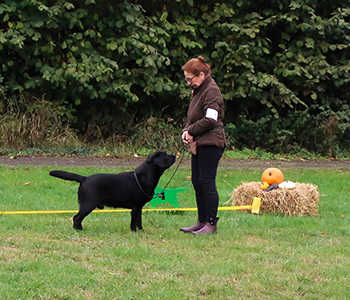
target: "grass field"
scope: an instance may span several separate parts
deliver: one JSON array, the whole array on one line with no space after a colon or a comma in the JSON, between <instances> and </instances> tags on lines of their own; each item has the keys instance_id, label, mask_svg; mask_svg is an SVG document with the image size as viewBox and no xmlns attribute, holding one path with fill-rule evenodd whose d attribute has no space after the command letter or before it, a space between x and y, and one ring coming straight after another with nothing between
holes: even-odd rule
<instances>
[{"instance_id":1,"label":"grass field","mask_svg":"<svg viewBox=\"0 0 350 300\"><path fill-rule=\"evenodd\" d=\"M318 184L321 196L319 211L321 215L313 217L287 217L282 215L266 214L256 216L246 212L219 211L218 235L196 236L180 232L179 227L191 225L196 221L196 212L143 212L144 232L132 233L129 228L130 214L126 212L91 213L83 222L84 230L80 232L73 231L70 219L73 213L53 214L0 215L0 299L104 299L130 300L135 299L194 299L350 299L350 171L339 169L291 169L283 170L286 180ZM11 167L0 166L0 211L29 210L77 210L77 183L65 181L48 176L50 167ZM228 200L233 189L243 181L260 181L262 169L231 169L219 168L217 184L220 195L220 207ZM194 194L189 180L190 170L186 167L181 167L171 182L169 188L187 187L185 191L178 194L179 207L194 207ZM64 169L87 175L100 172L119 172L127 169L102 169L83 167L65 167ZM164 186L173 172L174 166L163 175L159 186ZM170 207L167 203L157 207Z\"/></svg>"}]
</instances>

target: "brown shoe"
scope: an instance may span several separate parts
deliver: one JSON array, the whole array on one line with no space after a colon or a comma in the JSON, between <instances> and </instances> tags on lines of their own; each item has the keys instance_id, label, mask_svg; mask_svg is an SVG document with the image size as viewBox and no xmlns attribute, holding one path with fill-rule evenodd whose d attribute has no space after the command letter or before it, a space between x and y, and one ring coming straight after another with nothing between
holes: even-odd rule
<instances>
[{"instance_id":1,"label":"brown shoe","mask_svg":"<svg viewBox=\"0 0 350 300\"><path fill-rule=\"evenodd\" d=\"M191 232L196 235L212 234L216 234L217 232L217 226L216 224L212 225L208 222L206 222L204 226L200 229L196 231Z\"/></svg>"},{"instance_id":2,"label":"brown shoe","mask_svg":"<svg viewBox=\"0 0 350 300\"><path fill-rule=\"evenodd\" d=\"M187 227L183 228L185 227L180 228L180 231L183 231L185 233L191 233L191 232L199 230L204 227L206 223L202 223L198 221L196 221L198 222L194 225L190 227Z\"/></svg>"}]
</instances>

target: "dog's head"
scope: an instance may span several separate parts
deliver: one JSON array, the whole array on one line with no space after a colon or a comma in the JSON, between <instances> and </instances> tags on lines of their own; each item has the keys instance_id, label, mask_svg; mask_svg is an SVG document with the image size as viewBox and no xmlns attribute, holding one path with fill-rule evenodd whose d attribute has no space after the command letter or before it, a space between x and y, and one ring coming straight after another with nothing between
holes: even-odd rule
<instances>
[{"instance_id":1,"label":"dog's head","mask_svg":"<svg viewBox=\"0 0 350 300\"><path fill-rule=\"evenodd\" d=\"M168 169L169 167L173 165L176 159L175 155L169 155L164 152L160 151L156 151L156 152L150 154L147 158L147 163L152 163L160 168L164 170Z\"/></svg>"}]
</instances>

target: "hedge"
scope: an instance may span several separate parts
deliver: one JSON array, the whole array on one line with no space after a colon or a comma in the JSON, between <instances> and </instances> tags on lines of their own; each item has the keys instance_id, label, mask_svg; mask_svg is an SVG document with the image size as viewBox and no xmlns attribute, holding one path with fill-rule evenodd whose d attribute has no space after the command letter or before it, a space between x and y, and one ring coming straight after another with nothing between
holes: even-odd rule
<instances>
[{"instance_id":1,"label":"hedge","mask_svg":"<svg viewBox=\"0 0 350 300\"><path fill-rule=\"evenodd\" d=\"M181 66L190 58L202 55L211 63L214 77L221 89L227 105L225 120L230 138L230 148L260 148L277 152L291 151L292 147L334 156L348 145L344 141L349 126L350 10L346 0L324 1L305 0L301 1L273 0L267 1L201 1L189 0L163 1L159 0L107 1L88 0L66 1L43 0L15 1L4 0L0 5L0 64L1 112L5 113L7 100L20 96L44 98L59 108L64 121L70 123L83 135L94 124L100 127L103 135L132 133L132 128L151 117L172 120L175 127L183 124L191 91L183 79Z\"/></svg>"}]
</instances>

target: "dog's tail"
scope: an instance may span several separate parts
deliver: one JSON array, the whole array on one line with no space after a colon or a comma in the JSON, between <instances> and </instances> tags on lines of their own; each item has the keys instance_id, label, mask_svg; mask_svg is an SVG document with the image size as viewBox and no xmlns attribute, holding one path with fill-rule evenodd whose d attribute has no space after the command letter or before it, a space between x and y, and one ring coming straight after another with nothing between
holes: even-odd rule
<instances>
[{"instance_id":1,"label":"dog's tail","mask_svg":"<svg viewBox=\"0 0 350 300\"><path fill-rule=\"evenodd\" d=\"M86 177L81 175L64 171L58 170L54 170L49 172L50 175L58 178L66 180L75 181L81 183L82 183L85 181Z\"/></svg>"}]
</instances>

